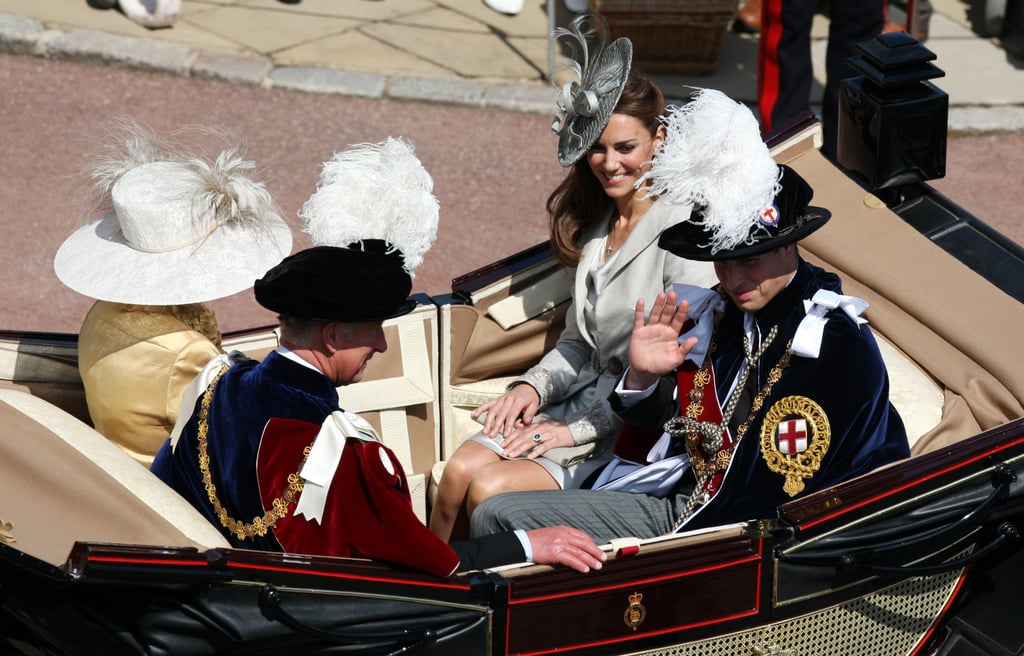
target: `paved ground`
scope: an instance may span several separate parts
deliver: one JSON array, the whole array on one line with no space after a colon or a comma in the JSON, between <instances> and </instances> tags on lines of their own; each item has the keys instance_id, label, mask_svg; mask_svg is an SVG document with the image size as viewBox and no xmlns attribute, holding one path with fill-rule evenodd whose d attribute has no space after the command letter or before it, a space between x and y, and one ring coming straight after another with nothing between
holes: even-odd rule
<instances>
[{"instance_id":1,"label":"paved ground","mask_svg":"<svg viewBox=\"0 0 1024 656\"><path fill-rule=\"evenodd\" d=\"M284 213L291 218L315 187L321 161L350 144L398 134L410 138L434 179L443 214L439 237L415 281L417 291L446 291L453 276L545 239L544 200L561 176L549 130L552 90L543 78L547 69L547 21L541 0L532 0L522 15L512 18L496 15L477 0L305 0L293 5L271 0L184 0L186 13L173 28L147 32L115 12L92 9L82 0L0 0L0 50L15 54L0 54L0 224L7 232L0 261L9 281L0 310L0 328L75 331L90 302L63 287L52 274L52 257L63 238L91 213L75 202L75 178L107 119L128 112L162 133L190 123L228 126L243 134ZM1024 198L1019 183L1024 162L1024 80L1021 65L992 42L973 35L957 17L964 7L954 0L934 0L943 13L934 18L928 46L940 54L937 63L948 75L937 83L950 94L953 109L946 177L933 185L996 228L1024 244L1024 229L1017 217ZM729 33L715 75L698 78L658 77L670 91L686 82L720 88L740 99L752 100L752 41ZM226 330L273 320L243 294L215 304Z\"/></svg>"},{"instance_id":2,"label":"paved ground","mask_svg":"<svg viewBox=\"0 0 1024 656\"><path fill-rule=\"evenodd\" d=\"M127 111L163 134L186 125L229 126L243 135L275 199L293 222L302 203L315 190L321 163L350 144L401 135L410 139L433 178L443 213L437 246L429 253L415 281L418 291L444 292L452 277L543 240L547 234L543 202L561 175L547 116L520 112L295 92L100 66L0 54L0 122L4 144L0 151L0 226L6 226L2 262L8 280L0 313L0 327L41 330L76 330L90 302L62 286L52 273L52 258L63 238L93 213L75 201L76 177L109 118ZM253 315L270 324L273 318L260 313L247 294L241 294L231 312L219 313L231 329L253 325Z\"/></svg>"},{"instance_id":3,"label":"paved ground","mask_svg":"<svg viewBox=\"0 0 1024 656\"><path fill-rule=\"evenodd\" d=\"M529 0L519 16L504 16L473 0L182 0L183 14L171 28L152 30L142 29L114 10L95 10L83 0L0 0L0 49L28 51L55 57L83 58L237 82L321 92L340 92L363 96L438 101L549 112L553 90L546 80L562 58L549 48L550 27L570 21L559 0ZM928 43L945 74L942 87L950 96L952 130L1024 129L1024 63L1000 48L999 40L981 37L971 29L972 5L966 0L934 0ZM683 96L685 86L710 86L746 102L755 99L756 38L726 32L712 76L655 75L669 95ZM815 26L813 49L817 81L811 99L820 99L827 20L820 16ZM699 57L681 45L677 58Z\"/></svg>"}]
</instances>

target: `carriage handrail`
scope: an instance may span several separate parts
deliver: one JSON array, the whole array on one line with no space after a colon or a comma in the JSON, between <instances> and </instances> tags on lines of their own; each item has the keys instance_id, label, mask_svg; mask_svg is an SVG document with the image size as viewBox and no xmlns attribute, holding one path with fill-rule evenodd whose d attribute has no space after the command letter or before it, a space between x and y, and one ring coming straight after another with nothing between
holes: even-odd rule
<instances>
[{"instance_id":1,"label":"carriage handrail","mask_svg":"<svg viewBox=\"0 0 1024 656\"><path fill-rule=\"evenodd\" d=\"M414 631L407 628L379 631L351 631L322 629L301 621L284 608L282 595L275 585L267 584L260 590L259 601L260 607L271 616L292 630L322 639L351 646L366 644L364 648L345 652L357 654L373 654L377 656L396 656L400 654L412 652L418 648L442 638L453 631L444 632L444 628L456 627L454 633L463 630L475 622L476 618L459 622L439 622L437 626L424 627Z\"/></svg>"},{"instance_id":2,"label":"carriage handrail","mask_svg":"<svg viewBox=\"0 0 1024 656\"><path fill-rule=\"evenodd\" d=\"M841 562L840 567L845 570L860 570L867 574L898 574L902 576L923 576L937 574L965 567L982 559L1006 543L1011 542L1019 542L1021 538L1021 533L1015 525L1009 522L1004 522L997 530L998 536L985 546L974 550L968 555L945 562L928 565L918 565L894 566L867 564L854 560L848 563Z\"/></svg>"},{"instance_id":3,"label":"carriage handrail","mask_svg":"<svg viewBox=\"0 0 1024 656\"><path fill-rule=\"evenodd\" d=\"M947 536L966 533L965 528L980 525L996 501L1007 496L1011 484L1017 479L1016 473L1007 463L1000 463L993 469L992 476L993 490L979 505L955 522L918 533L912 538L900 538L862 550L841 550L819 551L812 553L778 553L778 559L782 562L800 564L834 564L841 569L848 569L854 565L865 566L865 558L869 556L872 558L892 552L904 550L923 544L933 544ZM913 532L913 527L903 530L904 534ZM871 565L877 569L883 567Z\"/></svg>"}]
</instances>

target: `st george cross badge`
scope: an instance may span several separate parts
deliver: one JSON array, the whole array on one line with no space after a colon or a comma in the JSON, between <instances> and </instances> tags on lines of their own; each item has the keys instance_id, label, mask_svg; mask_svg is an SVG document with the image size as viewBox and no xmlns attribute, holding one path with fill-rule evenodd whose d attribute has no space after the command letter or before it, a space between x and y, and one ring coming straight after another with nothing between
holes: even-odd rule
<instances>
[{"instance_id":1,"label":"st george cross badge","mask_svg":"<svg viewBox=\"0 0 1024 656\"><path fill-rule=\"evenodd\" d=\"M797 419L792 419L781 422L776 429L776 444L779 451L784 454L791 455L801 453L807 450L808 444L807 422L802 418Z\"/></svg>"},{"instance_id":2,"label":"st george cross badge","mask_svg":"<svg viewBox=\"0 0 1024 656\"><path fill-rule=\"evenodd\" d=\"M783 489L791 498L804 490L804 480L812 477L818 470L829 447L831 434L828 419L820 405L807 397L789 396L778 401L767 411L762 424L760 439L762 456L770 470L785 477Z\"/></svg>"},{"instance_id":3,"label":"st george cross badge","mask_svg":"<svg viewBox=\"0 0 1024 656\"><path fill-rule=\"evenodd\" d=\"M762 223L768 226L774 227L778 225L780 216L780 211L777 205L773 204L762 211L760 219Z\"/></svg>"}]
</instances>

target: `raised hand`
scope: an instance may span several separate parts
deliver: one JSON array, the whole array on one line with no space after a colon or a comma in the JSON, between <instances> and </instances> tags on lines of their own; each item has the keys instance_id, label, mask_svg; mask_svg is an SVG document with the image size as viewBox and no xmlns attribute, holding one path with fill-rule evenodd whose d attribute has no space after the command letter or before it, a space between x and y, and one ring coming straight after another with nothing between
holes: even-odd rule
<instances>
[{"instance_id":1,"label":"raised hand","mask_svg":"<svg viewBox=\"0 0 1024 656\"><path fill-rule=\"evenodd\" d=\"M673 292L659 294L655 300L649 318L645 321L645 308L643 298L637 301L629 347L630 366L624 382L626 389L644 389L656 382L659 377L672 371L683 363L686 356L697 342L697 337L692 337L680 343L678 338L688 315L688 302L684 300L677 305L677 295Z\"/></svg>"}]
</instances>

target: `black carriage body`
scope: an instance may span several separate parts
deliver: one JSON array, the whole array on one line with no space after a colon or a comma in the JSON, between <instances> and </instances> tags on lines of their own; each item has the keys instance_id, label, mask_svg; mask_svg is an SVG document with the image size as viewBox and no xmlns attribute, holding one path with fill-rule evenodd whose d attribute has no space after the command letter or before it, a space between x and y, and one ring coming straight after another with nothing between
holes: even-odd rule
<instances>
[{"instance_id":1,"label":"black carriage body","mask_svg":"<svg viewBox=\"0 0 1024 656\"><path fill-rule=\"evenodd\" d=\"M63 568L54 568L7 546L0 547L3 607L9 621L20 625L12 640L24 639L48 653L73 654L392 654L777 654L847 653L1003 655L1024 653L1024 625L1007 620L1019 606L1017 583L1024 574L1018 531L1024 523L1024 422L1017 422L965 441L954 450L918 457L782 506L778 517L640 544L623 546L603 570L586 575L537 565L437 579L366 561L231 550L166 549L79 543Z\"/></svg>"}]
</instances>

